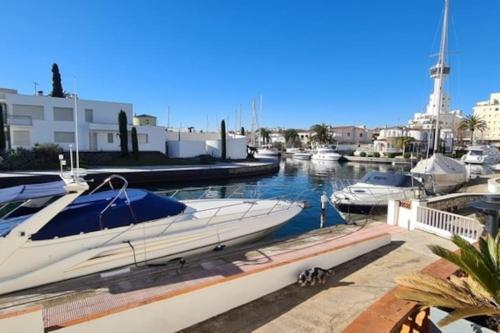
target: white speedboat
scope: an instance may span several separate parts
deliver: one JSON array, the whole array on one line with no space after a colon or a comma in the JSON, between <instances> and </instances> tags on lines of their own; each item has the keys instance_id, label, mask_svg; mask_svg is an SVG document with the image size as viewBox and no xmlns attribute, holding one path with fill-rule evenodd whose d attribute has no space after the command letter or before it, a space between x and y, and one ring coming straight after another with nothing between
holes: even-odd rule
<instances>
[{"instance_id":1,"label":"white speedboat","mask_svg":"<svg viewBox=\"0 0 500 333\"><path fill-rule=\"evenodd\" d=\"M128 189L126 180L118 176L112 176L92 192L84 195L88 188L87 182L76 177L53 183L34 185L26 185L0 190L0 203L5 204L2 208L4 214L0 220L0 294L7 293L36 286L157 259L167 260L240 243L261 237L280 226L301 212L304 206L300 203L282 200L210 199L180 201L139 189ZM120 189L100 191L104 184L109 184L118 177L125 183Z\"/></svg>"},{"instance_id":2,"label":"white speedboat","mask_svg":"<svg viewBox=\"0 0 500 333\"><path fill-rule=\"evenodd\" d=\"M467 148L467 153L462 157L462 161L469 164L488 164L488 165L500 163L500 151L496 147L487 145L480 145L478 146L472 146Z\"/></svg>"},{"instance_id":3,"label":"white speedboat","mask_svg":"<svg viewBox=\"0 0 500 333\"><path fill-rule=\"evenodd\" d=\"M415 167L410 172L419 179L424 184L426 191L432 194L436 194L449 193L454 191L461 187L467 180L467 171L465 165L459 161L445 156L439 153L436 153L427 159L419 161Z\"/></svg>"},{"instance_id":4,"label":"white speedboat","mask_svg":"<svg viewBox=\"0 0 500 333\"><path fill-rule=\"evenodd\" d=\"M422 195L422 184L409 175L390 172L377 172L373 171L368 173L356 183L333 193L331 199L335 206L342 212L360 214L368 214L374 212L382 212L386 210L389 200L405 200L417 198Z\"/></svg>"},{"instance_id":5,"label":"white speedboat","mask_svg":"<svg viewBox=\"0 0 500 333\"><path fill-rule=\"evenodd\" d=\"M264 147L260 148L257 148L257 155L263 156L266 157L275 157L279 156L279 152L277 149L268 147Z\"/></svg>"},{"instance_id":6,"label":"white speedboat","mask_svg":"<svg viewBox=\"0 0 500 333\"><path fill-rule=\"evenodd\" d=\"M286 153L291 154L297 153L302 151L301 150L300 148L286 148Z\"/></svg>"},{"instance_id":7,"label":"white speedboat","mask_svg":"<svg viewBox=\"0 0 500 333\"><path fill-rule=\"evenodd\" d=\"M332 148L328 148L324 147L326 148L317 148L315 152L310 159L314 160L333 161L338 161L341 157L341 155L333 150Z\"/></svg>"},{"instance_id":8,"label":"white speedboat","mask_svg":"<svg viewBox=\"0 0 500 333\"><path fill-rule=\"evenodd\" d=\"M308 160L310 159L312 154L308 152L295 152L292 157L293 159L302 160Z\"/></svg>"}]
</instances>

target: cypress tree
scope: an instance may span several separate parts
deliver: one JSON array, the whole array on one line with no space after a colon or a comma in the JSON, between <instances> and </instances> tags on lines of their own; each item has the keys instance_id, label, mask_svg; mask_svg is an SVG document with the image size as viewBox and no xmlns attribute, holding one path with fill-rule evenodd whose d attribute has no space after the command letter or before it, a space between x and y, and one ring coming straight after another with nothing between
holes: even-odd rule
<instances>
[{"instance_id":1,"label":"cypress tree","mask_svg":"<svg viewBox=\"0 0 500 333\"><path fill-rule=\"evenodd\" d=\"M132 148L132 152L134 159L138 160L139 158L139 154L138 139L136 127L132 127L131 132Z\"/></svg>"},{"instance_id":2,"label":"cypress tree","mask_svg":"<svg viewBox=\"0 0 500 333\"><path fill-rule=\"evenodd\" d=\"M244 127L241 127L240 132L241 135L245 135L245 131Z\"/></svg>"},{"instance_id":3,"label":"cypress tree","mask_svg":"<svg viewBox=\"0 0 500 333\"><path fill-rule=\"evenodd\" d=\"M119 113L118 117L119 129L120 144L121 156L123 156L124 157L128 155L128 143L127 122L127 116L126 114L122 109Z\"/></svg>"},{"instance_id":4,"label":"cypress tree","mask_svg":"<svg viewBox=\"0 0 500 333\"><path fill-rule=\"evenodd\" d=\"M0 103L0 153L4 153L6 149L6 138L5 134L4 115L3 107Z\"/></svg>"},{"instance_id":5,"label":"cypress tree","mask_svg":"<svg viewBox=\"0 0 500 333\"><path fill-rule=\"evenodd\" d=\"M226 129L225 122L223 119L221 122L221 157L224 161L226 158Z\"/></svg>"},{"instance_id":6,"label":"cypress tree","mask_svg":"<svg viewBox=\"0 0 500 333\"><path fill-rule=\"evenodd\" d=\"M52 66L52 89L51 96L54 97L64 98L64 94L62 85L61 81L61 77L58 66L55 62Z\"/></svg>"}]
</instances>

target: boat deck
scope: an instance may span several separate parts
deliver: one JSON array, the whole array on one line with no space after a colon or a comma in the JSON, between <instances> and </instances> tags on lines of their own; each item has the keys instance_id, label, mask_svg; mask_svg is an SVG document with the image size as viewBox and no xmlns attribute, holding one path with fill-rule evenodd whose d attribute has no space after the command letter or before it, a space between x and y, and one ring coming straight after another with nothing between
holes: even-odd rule
<instances>
[{"instance_id":1,"label":"boat deck","mask_svg":"<svg viewBox=\"0 0 500 333\"><path fill-rule=\"evenodd\" d=\"M42 307L44 326L48 331L76 324L168 298L250 273L275 267L294 261L341 248L399 230L399 228L383 224L366 227L351 225L344 225L318 230L302 236L278 242L274 241L266 241L251 245L226 249L193 258L186 258L187 262L181 270L179 262L140 264L121 274L116 271L111 275L96 274L23 291L7 295L0 296L0 314L38 305Z\"/></svg>"}]
</instances>

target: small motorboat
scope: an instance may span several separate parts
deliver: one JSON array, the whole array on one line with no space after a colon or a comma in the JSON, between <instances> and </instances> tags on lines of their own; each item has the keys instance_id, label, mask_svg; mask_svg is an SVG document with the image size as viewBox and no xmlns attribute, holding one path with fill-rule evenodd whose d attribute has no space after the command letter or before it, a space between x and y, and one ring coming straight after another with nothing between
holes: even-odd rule
<instances>
[{"instance_id":1,"label":"small motorboat","mask_svg":"<svg viewBox=\"0 0 500 333\"><path fill-rule=\"evenodd\" d=\"M308 160L310 159L312 154L308 152L300 151L302 152L297 152L293 154L292 158L294 159L301 160Z\"/></svg>"},{"instance_id":2,"label":"small motorboat","mask_svg":"<svg viewBox=\"0 0 500 333\"><path fill-rule=\"evenodd\" d=\"M417 198L421 196L423 191L421 183L410 175L391 172L377 172L373 171L368 173L356 183L334 192L330 198L338 210L345 213L363 214L378 213L385 211L389 200L407 200Z\"/></svg>"},{"instance_id":3,"label":"small motorboat","mask_svg":"<svg viewBox=\"0 0 500 333\"><path fill-rule=\"evenodd\" d=\"M331 148L325 147L320 147L322 148L317 148L315 152L312 156L311 158L312 160L333 161L338 161L342 156Z\"/></svg>"},{"instance_id":4,"label":"small motorboat","mask_svg":"<svg viewBox=\"0 0 500 333\"><path fill-rule=\"evenodd\" d=\"M90 187L83 179L73 176L57 182L42 184L17 186L0 190L0 202L3 206L0 222L0 294L7 293L36 286L157 259L168 260L253 240L268 234L288 221L302 211L304 205L296 201L248 199L204 199L179 201L141 189L128 189L126 180L120 176L111 176L89 194L85 194ZM123 184L120 189L113 189L112 181L120 180ZM111 190L102 190L105 184L110 185Z\"/></svg>"},{"instance_id":5,"label":"small motorboat","mask_svg":"<svg viewBox=\"0 0 500 333\"><path fill-rule=\"evenodd\" d=\"M479 146L472 146L467 148L467 153L461 158L464 163L471 164L485 164L492 165L500 163L500 151L496 147L488 145L481 145Z\"/></svg>"}]
</instances>

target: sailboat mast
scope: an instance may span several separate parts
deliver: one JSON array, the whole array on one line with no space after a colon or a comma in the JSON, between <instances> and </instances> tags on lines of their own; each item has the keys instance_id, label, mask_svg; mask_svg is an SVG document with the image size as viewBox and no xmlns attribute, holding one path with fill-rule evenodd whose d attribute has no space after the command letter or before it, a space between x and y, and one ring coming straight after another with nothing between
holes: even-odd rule
<instances>
[{"instance_id":1,"label":"sailboat mast","mask_svg":"<svg viewBox=\"0 0 500 333\"><path fill-rule=\"evenodd\" d=\"M443 94L444 82L445 76L449 74L450 70L450 66L446 66L446 52L448 33L448 27L449 5L450 0L445 0L445 5L442 34L438 61L437 65L431 69L431 75L435 80L434 98L434 102L436 109L436 120L434 140L434 152L437 153L439 149L439 135L440 115L442 110L443 100Z\"/></svg>"}]
</instances>

